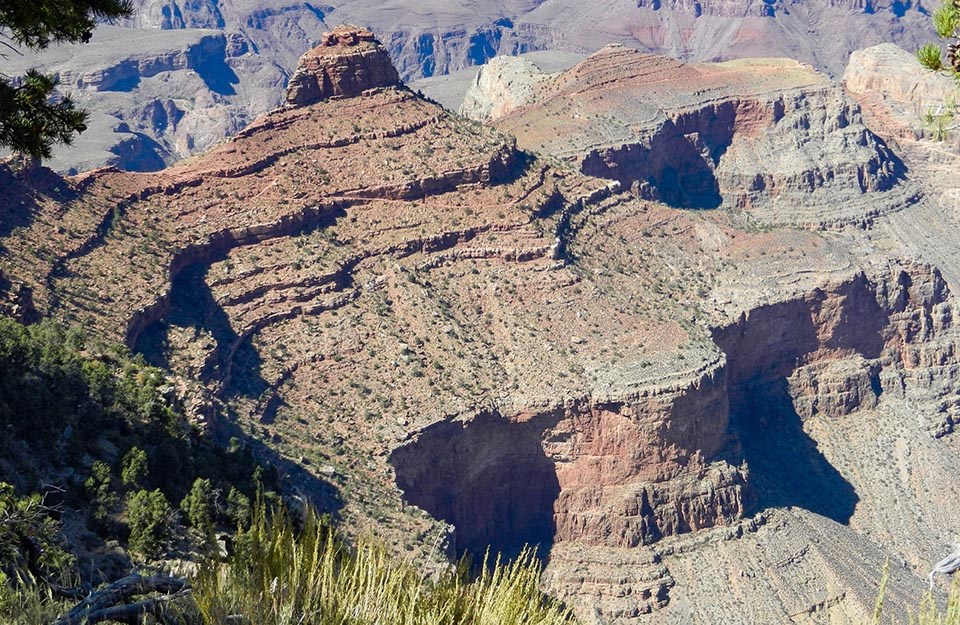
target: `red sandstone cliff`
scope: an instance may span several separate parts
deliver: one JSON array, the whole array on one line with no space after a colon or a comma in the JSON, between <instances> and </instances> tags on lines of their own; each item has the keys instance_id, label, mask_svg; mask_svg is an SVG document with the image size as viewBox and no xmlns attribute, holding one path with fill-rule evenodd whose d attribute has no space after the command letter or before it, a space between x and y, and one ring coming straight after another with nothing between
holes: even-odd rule
<instances>
[{"instance_id":1,"label":"red sandstone cliff","mask_svg":"<svg viewBox=\"0 0 960 625\"><path fill-rule=\"evenodd\" d=\"M101 170L72 178L1 171L7 192L0 269L6 310L71 319L215 390L230 408L210 419L233 419L344 496L343 518L357 531L377 531L391 547L422 557L542 544L550 588L568 599L585 622L782 622L797 614L820 613L854 623L873 608L872 576L891 555L919 570L947 532L938 522L953 510L945 493L960 475L950 441L958 379L956 306L948 285L958 276L933 269L924 249L892 237L887 225L927 209L923 201L895 203L870 217L847 198L878 198L907 184L885 166L894 154L859 125L854 108L807 70L789 62L701 67L648 58L629 67L646 100L617 86L624 69L609 61L627 51L608 51L564 78L555 98L523 110L532 127L552 117L556 143L606 162L609 172L625 167L636 135L617 135L618 147L580 139L614 127L606 111L649 111L664 142L644 144L653 162L680 145L714 166L720 194L742 193L738 180L759 176L758 155L823 150L822 136L855 143L859 149L818 163L776 173L782 212L737 204L728 210L690 211L621 191L620 177L595 178L550 165L499 131L458 118L396 84L369 33L340 30L305 58L288 106L266 115L211 153L153 175ZM924 587L912 568L893 571L901 598ZM813 205L817 217L786 228L775 217L808 214ZM920 513L900 518L884 504L893 499ZM831 208L816 195L837 189L842 201ZM669 77L678 71L710 89ZM911 457L941 469L926 474Z\"/></svg>"}]
</instances>

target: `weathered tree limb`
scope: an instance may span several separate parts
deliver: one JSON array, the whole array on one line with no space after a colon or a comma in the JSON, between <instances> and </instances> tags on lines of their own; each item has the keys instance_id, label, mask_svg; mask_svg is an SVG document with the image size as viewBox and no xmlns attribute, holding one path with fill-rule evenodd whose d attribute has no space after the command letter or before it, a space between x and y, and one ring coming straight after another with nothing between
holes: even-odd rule
<instances>
[{"instance_id":1,"label":"weathered tree limb","mask_svg":"<svg viewBox=\"0 0 960 625\"><path fill-rule=\"evenodd\" d=\"M67 599L75 601L81 601L90 592L89 588L79 587L68 587L53 583L47 583L55 597L62 599Z\"/></svg>"},{"instance_id":2,"label":"weathered tree limb","mask_svg":"<svg viewBox=\"0 0 960 625\"><path fill-rule=\"evenodd\" d=\"M56 624L62 623L92 625L106 621L126 623L130 625L141 625L143 616L150 615L169 625L177 625L177 621L168 611L168 603L189 595L191 591L187 589L173 594L146 599L133 603L108 607L94 612L83 614L73 618L78 620L56 621Z\"/></svg>"},{"instance_id":3,"label":"weathered tree limb","mask_svg":"<svg viewBox=\"0 0 960 625\"><path fill-rule=\"evenodd\" d=\"M935 564L929 575L930 590L932 591L934 587L934 578L935 574L953 574L960 569L960 544L953 544L954 551L944 559Z\"/></svg>"},{"instance_id":4,"label":"weathered tree limb","mask_svg":"<svg viewBox=\"0 0 960 625\"><path fill-rule=\"evenodd\" d=\"M165 616L169 603L188 595L191 591L186 579L160 576L144 577L136 574L121 579L92 594L78 604L66 614L59 617L51 625L92 625L106 621L116 621L137 625L143 615L152 615L162 620ZM126 603L131 598L156 592L164 594L130 603Z\"/></svg>"}]
</instances>

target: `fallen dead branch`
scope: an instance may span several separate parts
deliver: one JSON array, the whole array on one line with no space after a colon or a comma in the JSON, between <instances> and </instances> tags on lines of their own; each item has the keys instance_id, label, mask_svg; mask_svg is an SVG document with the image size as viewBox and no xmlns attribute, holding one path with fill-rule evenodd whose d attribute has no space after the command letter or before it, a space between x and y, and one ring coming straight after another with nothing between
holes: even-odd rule
<instances>
[{"instance_id":1,"label":"fallen dead branch","mask_svg":"<svg viewBox=\"0 0 960 625\"><path fill-rule=\"evenodd\" d=\"M930 590L932 591L934 587L934 578L935 574L952 574L960 569L960 544L953 544L954 551L942 560L935 564L929 575Z\"/></svg>"},{"instance_id":2,"label":"fallen dead branch","mask_svg":"<svg viewBox=\"0 0 960 625\"><path fill-rule=\"evenodd\" d=\"M144 615L152 615L162 623L173 625L175 621L169 613L171 603L188 595L191 591L186 579L161 576L144 577L140 575L134 574L112 583L102 589L92 593L68 612L55 620L51 625L92 625L106 621L122 622L138 625ZM130 603L130 599L153 593L162 593L156 596L140 599Z\"/></svg>"}]
</instances>

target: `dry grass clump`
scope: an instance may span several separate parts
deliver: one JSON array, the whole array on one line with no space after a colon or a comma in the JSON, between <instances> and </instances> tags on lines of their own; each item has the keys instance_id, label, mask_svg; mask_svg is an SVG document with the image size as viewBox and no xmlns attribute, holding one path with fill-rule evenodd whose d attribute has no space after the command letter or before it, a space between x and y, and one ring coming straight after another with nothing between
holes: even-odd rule
<instances>
[{"instance_id":1,"label":"dry grass clump","mask_svg":"<svg viewBox=\"0 0 960 625\"><path fill-rule=\"evenodd\" d=\"M408 562L397 560L375 541L361 538L352 548L339 541L331 528L309 513L303 530L298 533L282 514L268 520L262 514L250 530L239 536L236 552L228 561L204 566L194 584L194 597L204 625L244 622L260 625L387 625L554 625L574 623L568 608L539 592L540 564L529 549L512 562L483 566L477 578L470 577L465 565L431 580Z\"/></svg>"}]
</instances>

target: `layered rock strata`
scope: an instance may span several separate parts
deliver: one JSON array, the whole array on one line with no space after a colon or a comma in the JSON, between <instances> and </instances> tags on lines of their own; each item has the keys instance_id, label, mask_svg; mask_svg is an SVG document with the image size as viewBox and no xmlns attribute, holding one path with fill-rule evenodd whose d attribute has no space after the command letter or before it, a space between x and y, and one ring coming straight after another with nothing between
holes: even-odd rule
<instances>
[{"instance_id":1,"label":"layered rock strata","mask_svg":"<svg viewBox=\"0 0 960 625\"><path fill-rule=\"evenodd\" d=\"M153 170L163 164L205 151L283 101L283 88L296 68L299 56L331 27L344 22L376 29L404 79L431 77L481 65L496 56L538 51L590 53L612 42L688 60L786 56L808 62L838 77L852 49L889 40L911 50L932 37L927 15L920 4L813 0L797 7L784 2L616 2L609 0L587 4L577 0L529 1L494 3L471 0L452 5L424 5L407 0L388 4L366 0L326 3L292 2L280 6L260 1L234 3L173 0L136 0L132 19L120 21L126 28L101 25L91 45L82 44L11 57L4 71L13 74L21 68L37 67L47 72L126 75L122 91L103 91L84 84L73 93L100 121L80 143L58 151L53 163L58 170L77 171L106 164L134 170ZM219 40L217 46L203 46L196 71L165 70L137 83L131 68L146 56L171 57L181 53L185 40L199 36ZM193 120L180 130L147 123L142 113L168 101ZM144 144L141 153L116 154L134 133L142 133L161 147Z\"/></svg>"},{"instance_id":2,"label":"layered rock strata","mask_svg":"<svg viewBox=\"0 0 960 625\"><path fill-rule=\"evenodd\" d=\"M881 135L896 139L918 139L932 129L923 127L923 118L928 114L938 115L942 111L955 89L955 84L947 76L921 68L913 54L893 44L884 44L853 52L843 76L843 83L848 93L860 102L868 114L877 116L873 125Z\"/></svg>"},{"instance_id":3,"label":"layered rock strata","mask_svg":"<svg viewBox=\"0 0 960 625\"><path fill-rule=\"evenodd\" d=\"M813 69L790 61L750 60L708 65L690 65L620 47L607 47L552 81L544 82L530 100L536 103L500 120L497 126L517 135L522 147L551 153L576 163L584 174L615 179L642 198L654 199L682 208L715 208L721 206L748 211L767 223L789 223L823 227L837 221L860 222L915 202L918 190L905 180L905 166L886 144L863 125L859 108Z\"/></svg>"},{"instance_id":4,"label":"layered rock strata","mask_svg":"<svg viewBox=\"0 0 960 625\"><path fill-rule=\"evenodd\" d=\"M824 91L804 87L799 98L780 88L769 118L745 108L743 94L757 88L757 75L740 82L733 76L719 88L740 91L734 114L723 116L704 76L720 68L707 69L694 80L650 80L652 94L679 107L666 116L683 120L689 96L710 113L693 117L726 122L698 127L691 137L706 160L719 143L717 172L743 168L744 177L726 188L736 194L758 190L743 182L754 172L777 168L799 144L804 152L829 147L831 133L854 131L830 153L849 154L845 146L872 142L880 159L833 187L845 165L823 157L811 184L782 199L776 220L793 211L796 224L810 218L811 198L822 184L835 205L818 209L827 218L807 224L837 230L828 238L850 250L845 254L802 244L774 230L767 246L757 239L739 255L724 247L735 240L707 224L672 225L671 245L692 246L702 254L734 258L745 267L720 269L707 309L720 313L713 336L726 357L729 432L737 443L727 448L726 457L745 466L752 511L796 506L807 513L757 525L731 524L736 530L706 530L702 539L666 535L649 545L644 565L606 545L603 552L554 547L550 574L556 589L576 587L621 620L636 619L669 601L653 618L657 622L754 622L768 618L771 610L786 620L804 614L858 621L858 612L869 606L870 586L844 583L845 593L830 592L840 578L869 577L869 569L852 564L840 545L859 543L876 565L879 547L863 539L876 534L884 544L895 544L908 566L922 568L923 553L935 549L926 536L941 532L935 519L944 512L944 499L932 496L904 449L952 471L958 466L949 446L939 443L956 423L954 397L957 379L955 309L940 272L927 263L943 263L947 274L956 278L955 263L943 253L957 244L947 235L952 208L937 206L944 198L925 198L915 192L878 213L865 202L904 184L902 159L865 127L875 118L873 107L866 117L834 90L829 97L841 106L797 106L797 100ZM568 73L553 84L544 83L544 94L500 123L517 131L524 146L538 123L551 153L574 160L590 158L596 141L610 142L611 126L597 107L619 112L633 93L617 91L617 77L633 73L600 63L600 75ZM752 550L764 551L781 535L817 535L830 546L810 569L809 544L792 554L778 554L771 585L760 591L749 567L736 570L736 558L772 573L762 558L752 561ZM725 559L737 552L728 565L753 602L772 593L780 599L755 603L754 614L733 616L741 604L695 589L713 575L691 562L710 568L711 558ZM605 216L606 227L584 226L591 243L573 251L581 254L595 245L608 252L594 263L577 256L600 274L629 260L599 242L606 235L629 247L631 218ZM635 562L637 583L612 581L597 562ZM784 591L790 577L805 569L831 572L792 597ZM911 520L899 519L887 504L893 496L926 511ZM780 147L761 163L745 157L766 141L763 128ZM772 215L752 204L721 202L767 221ZM621 586L614 599L601 590L603 580ZM652 589L646 579L660 566L662 583ZM688 176L685 192L705 189ZM729 141L717 141L718 131L741 135ZM922 177L930 166L911 159ZM727 587L730 578L718 575L716 588ZM701 256L697 272L712 264ZM704 91L684 97L693 84ZM652 155L670 152L649 149L645 167ZM782 71L777 80L797 80ZM871 270L849 273L857 265ZM908 260L893 262L888 253ZM884 171L900 171L891 180Z\"/></svg>"},{"instance_id":5,"label":"layered rock strata","mask_svg":"<svg viewBox=\"0 0 960 625\"><path fill-rule=\"evenodd\" d=\"M795 101L829 96L819 76L795 64L774 62L692 67L648 58L624 66L644 89L652 129L671 125L703 163L715 162L719 188L735 192L760 151L778 120L792 120L799 152L824 149L810 134L846 137L853 153L819 162L820 181L727 210L688 211L621 190L621 178L601 179L549 165L501 132L454 116L400 86L376 84L356 61L356 48L376 45L357 33L306 57L317 59L336 48L341 56L314 66L317 86L337 66L340 84L366 88L273 111L204 156L155 174L132 174L106 169L64 179L46 170L0 168L7 201L1 208L0 300L5 311L27 318L51 316L82 324L94 335L118 341L216 392L223 404L204 417L212 428L249 432L285 462L284 484L337 514L350 532L372 532L419 563L467 552L479 557L488 545L508 554L536 542L547 561L547 583L588 623L788 622L798 617L852 623L869 618L884 558L898 560L887 604L893 611L925 593L925 567L949 536L960 463L950 430L957 414L958 361L951 265L942 273L929 262L933 252L883 234L899 218L952 250L951 231L931 234L926 201L907 202L864 219L863 207L803 200L827 188L878 200L906 186L889 149L859 126L854 107L842 101L818 117ZM564 132L583 155L610 145L589 142L607 101L638 111L609 56L632 54L615 48L564 76L548 88L562 90L513 113L555 118L558 145ZM830 231L778 226L791 211L833 226ZM698 79L702 92L669 78L677 73ZM637 140L622 123L617 140Z\"/></svg>"},{"instance_id":6,"label":"layered rock strata","mask_svg":"<svg viewBox=\"0 0 960 625\"><path fill-rule=\"evenodd\" d=\"M399 85L399 77L386 51L369 30L348 26L342 26L325 34L319 46L306 53L300 60L287 88L286 100L289 105L300 106L335 97L351 97L373 88Z\"/></svg>"}]
</instances>

